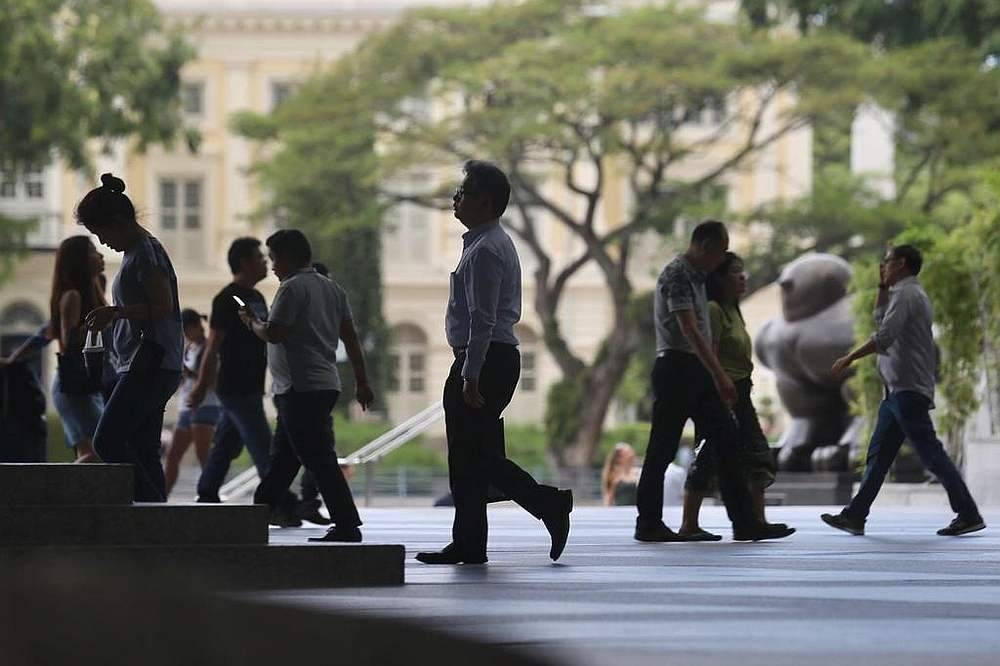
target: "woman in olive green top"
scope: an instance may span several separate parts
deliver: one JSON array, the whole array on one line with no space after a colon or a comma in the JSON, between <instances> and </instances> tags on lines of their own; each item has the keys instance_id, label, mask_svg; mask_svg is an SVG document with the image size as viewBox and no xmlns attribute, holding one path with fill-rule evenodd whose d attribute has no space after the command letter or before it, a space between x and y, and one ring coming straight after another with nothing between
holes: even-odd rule
<instances>
[{"instance_id":1,"label":"woman in olive green top","mask_svg":"<svg viewBox=\"0 0 1000 666\"><path fill-rule=\"evenodd\" d=\"M746 290L746 277L743 259L730 251L722 264L707 276L706 282L713 347L723 369L736 385L738 400L733 406L733 415L738 424L746 459L744 463L754 502L755 515L760 522L764 522L764 489L772 484L775 478L776 466L766 437L763 433L751 399L752 343L739 307L739 299ZM678 535L689 541L717 541L722 537L700 529L698 517L703 497L715 491L716 447L706 439L698 448L686 481L682 523ZM696 441L702 441L696 432Z\"/></svg>"}]
</instances>

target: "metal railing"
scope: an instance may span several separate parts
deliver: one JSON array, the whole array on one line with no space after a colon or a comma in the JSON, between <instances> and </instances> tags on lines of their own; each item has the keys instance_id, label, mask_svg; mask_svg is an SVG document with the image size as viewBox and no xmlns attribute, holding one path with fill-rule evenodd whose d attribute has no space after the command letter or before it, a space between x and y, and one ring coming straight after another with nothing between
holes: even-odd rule
<instances>
[{"instance_id":1,"label":"metal railing","mask_svg":"<svg viewBox=\"0 0 1000 666\"><path fill-rule=\"evenodd\" d=\"M364 465L365 505L371 505L373 486L373 466L388 454L409 442L427 430L444 416L443 404L439 401L431 405L345 457L339 458L340 465ZM241 499L251 494L259 483L259 476L255 467L252 466L225 483L220 490L220 495L224 501Z\"/></svg>"}]
</instances>

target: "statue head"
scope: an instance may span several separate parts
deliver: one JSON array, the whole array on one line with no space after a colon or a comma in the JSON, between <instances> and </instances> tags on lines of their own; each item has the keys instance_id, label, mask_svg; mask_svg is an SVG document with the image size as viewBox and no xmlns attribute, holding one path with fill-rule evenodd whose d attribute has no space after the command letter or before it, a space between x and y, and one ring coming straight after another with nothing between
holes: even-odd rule
<instances>
[{"instance_id":1,"label":"statue head","mask_svg":"<svg viewBox=\"0 0 1000 666\"><path fill-rule=\"evenodd\" d=\"M824 310L836 303L846 295L851 277L851 266L844 260L834 255L818 253L811 253L799 257L784 268L778 280L781 290L782 309L785 320L791 322L804 319Z\"/></svg>"}]
</instances>

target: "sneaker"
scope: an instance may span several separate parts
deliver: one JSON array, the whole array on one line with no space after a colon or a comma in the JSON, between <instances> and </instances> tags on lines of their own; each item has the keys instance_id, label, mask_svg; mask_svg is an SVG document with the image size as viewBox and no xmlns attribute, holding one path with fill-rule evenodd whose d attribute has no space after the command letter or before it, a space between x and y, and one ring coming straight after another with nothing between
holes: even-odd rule
<instances>
[{"instance_id":1,"label":"sneaker","mask_svg":"<svg viewBox=\"0 0 1000 666\"><path fill-rule=\"evenodd\" d=\"M842 512L836 515L823 513L820 518L830 526L856 536L862 536L865 532L865 521L850 517Z\"/></svg>"},{"instance_id":2,"label":"sneaker","mask_svg":"<svg viewBox=\"0 0 1000 666\"><path fill-rule=\"evenodd\" d=\"M958 536L982 530L986 526L981 516L977 515L971 518L967 518L960 516L956 517L948 526L937 531L937 534L943 536Z\"/></svg>"},{"instance_id":3,"label":"sneaker","mask_svg":"<svg viewBox=\"0 0 1000 666\"><path fill-rule=\"evenodd\" d=\"M290 511L286 509L278 507L271 508L268 524L275 526L284 528L291 527L301 527L302 521Z\"/></svg>"},{"instance_id":4,"label":"sneaker","mask_svg":"<svg viewBox=\"0 0 1000 666\"><path fill-rule=\"evenodd\" d=\"M686 540L667 527L661 520L654 524L642 524L637 521L634 536L634 540L642 542L681 542Z\"/></svg>"},{"instance_id":5,"label":"sneaker","mask_svg":"<svg viewBox=\"0 0 1000 666\"><path fill-rule=\"evenodd\" d=\"M785 538L796 532L795 528L766 523L763 523L754 525L748 529L738 529L734 527L733 532L733 541L760 541Z\"/></svg>"}]
</instances>

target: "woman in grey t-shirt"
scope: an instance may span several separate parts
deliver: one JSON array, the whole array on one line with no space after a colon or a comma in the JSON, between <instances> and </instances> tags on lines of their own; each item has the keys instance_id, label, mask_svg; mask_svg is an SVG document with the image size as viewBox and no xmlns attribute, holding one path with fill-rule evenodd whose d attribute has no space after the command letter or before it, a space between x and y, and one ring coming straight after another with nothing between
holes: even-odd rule
<instances>
[{"instance_id":1,"label":"woman in grey t-shirt","mask_svg":"<svg viewBox=\"0 0 1000 666\"><path fill-rule=\"evenodd\" d=\"M106 246L125 255L112 287L114 305L97 308L87 315L86 326L97 331L112 326L111 345L119 378L94 436L94 449L105 462L133 464L135 472L135 500L142 502L163 502L166 498L164 475L160 460L160 435L166 403L179 384L182 361L182 332L176 275L164 247L137 222L133 205L124 193L125 183L109 173L101 176L102 185L87 194L77 207L77 219Z\"/></svg>"}]
</instances>

